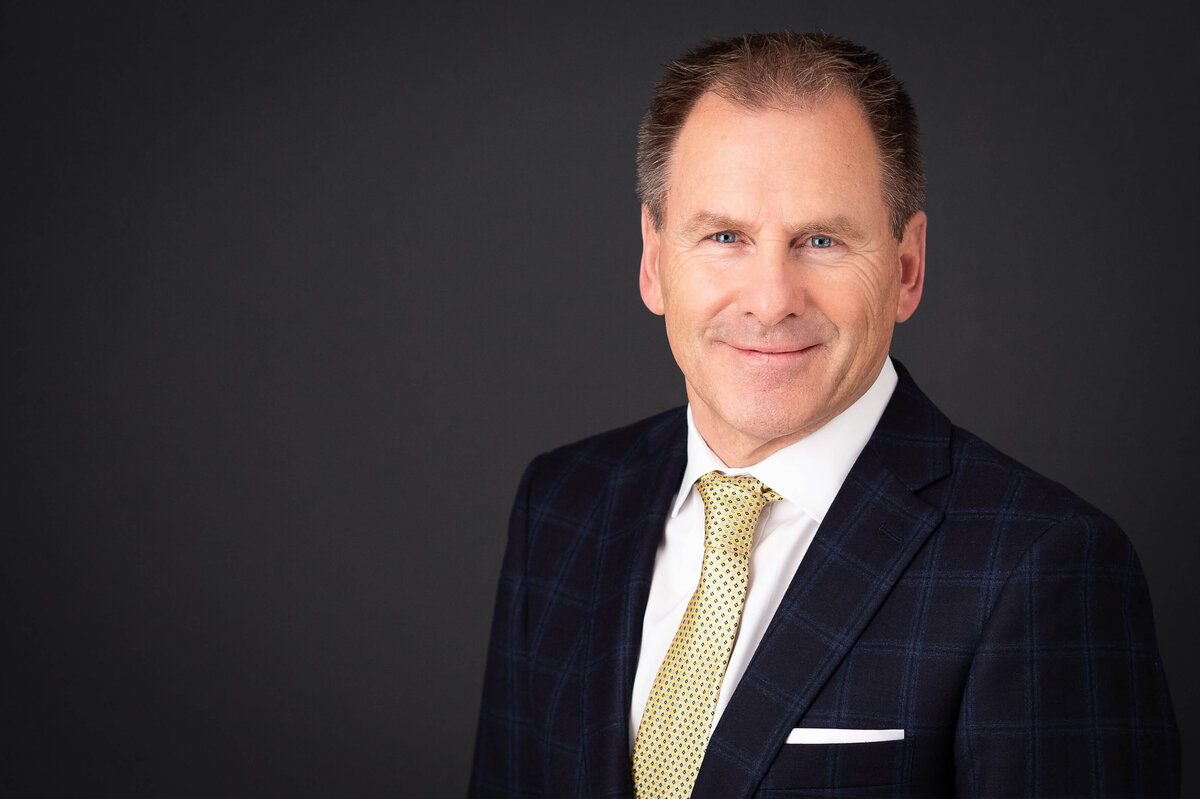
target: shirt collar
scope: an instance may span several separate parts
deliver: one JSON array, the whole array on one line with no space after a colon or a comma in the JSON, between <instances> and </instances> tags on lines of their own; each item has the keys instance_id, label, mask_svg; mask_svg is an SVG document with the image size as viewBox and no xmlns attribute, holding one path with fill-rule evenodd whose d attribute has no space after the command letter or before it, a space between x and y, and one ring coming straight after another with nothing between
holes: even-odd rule
<instances>
[{"instance_id":1,"label":"shirt collar","mask_svg":"<svg viewBox=\"0 0 1200 799\"><path fill-rule=\"evenodd\" d=\"M687 463L681 484L671 508L671 516L675 517L692 490L695 481L708 472L718 470L730 475L752 475L800 508L819 523L827 512L846 477L873 432L887 405L898 381L897 374L889 356L871 387L846 410L806 437L772 454L758 463L748 467L730 468L711 450L696 429L690 405L687 410Z\"/></svg>"}]
</instances>

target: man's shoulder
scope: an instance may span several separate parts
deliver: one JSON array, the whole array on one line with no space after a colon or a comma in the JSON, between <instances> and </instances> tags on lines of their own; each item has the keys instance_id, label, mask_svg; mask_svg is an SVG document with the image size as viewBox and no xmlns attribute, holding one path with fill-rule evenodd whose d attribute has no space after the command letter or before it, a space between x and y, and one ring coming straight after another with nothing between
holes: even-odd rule
<instances>
[{"instance_id":1,"label":"man's shoulder","mask_svg":"<svg viewBox=\"0 0 1200 799\"><path fill-rule=\"evenodd\" d=\"M924 499L950 515L1020 519L1034 527L1054 524L1075 517L1085 516L1108 521L1105 515L1064 485L1044 475L971 432L953 423L921 392L901 366L901 381L872 441L875 451L909 487Z\"/></svg>"},{"instance_id":2,"label":"man's shoulder","mask_svg":"<svg viewBox=\"0 0 1200 799\"><path fill-rule=\"evenodd\" d=\"M1004 576L1032 558L1045 565L1057 563L1090 568L1098 563L1125 564L1132 560L1131 542L1113 519L1066 487L962 427L952 424L908 378L902 381L869 447L890 477L897 479L928 509L938 513L937 549L944 563L973 564L983 572ZM858 473L857 497L862 501L875 495L885 479L877 468ZM1090 564L1080 564L1079 558L1091 558Z\"/></svg>"},{"instance_id":3,"label":"man's shoulder","mask_svg":"<svg viewBox=\"0 0 1200 799\"><path fill-rule=\"evenodd\" d=\"M1060 518L1081 514L1102 516L1100 511L1069 488L1004 452L975 434L956 425L952 429L950 456L953 465L951 486L959 495L960 504L991 501L1004 506L1018 507L1027 511L1036 508L1049 517Z\"/></svg>"},{"instance_id":4,"label":"man's shoulder","mask_svg":"<svg viewBox=\"0 0 1200 799\"><path fill-rule=\"evenodd\" d=\"M1135 558L1130 540L1115 520L1066 486L1005 453L972 433L954 426L950 443L952 470L942 484L926 493L924 498L943 512L942 539L956 552L968 549L978 554L986 550L991 566L1006 575L1023 564L1039 563L1042 568L1056 568L1055 564L1067 564L1066 568L1123 568Z\"/></svg>"},{"instance_id":5,"label":"man's shoulder","mask_svg":"<svg viewBox=\"0 0 1200 799\"><path fill-rule=\"evenodd\" d=\"M526 468L519 493L531 507L555 508L560 516L578 521L580 529L588 526L582 521L608 502L612 492L617 491L625 498L634 497L654 507L665 505L681 478L686 456L686 416L683 408L676 408L619 428L585 438L538 455Z\"/></svg>"},{"instance_id":6,"label":"man's shoulder","mask_svg":"<svg viewBox=\"0 0 1200 799\"><path fill-rule=\"evenodd\" d=\"M534 458L526 470L524 480L537 494L537 485L556 490L572 486L595 494L597 486L604 484L610 485L667 476L677 471L676 480L680 479L686 456L686 410L681 406L625 426L590 436L543 453Z\"/></svg>"}]
</instances>

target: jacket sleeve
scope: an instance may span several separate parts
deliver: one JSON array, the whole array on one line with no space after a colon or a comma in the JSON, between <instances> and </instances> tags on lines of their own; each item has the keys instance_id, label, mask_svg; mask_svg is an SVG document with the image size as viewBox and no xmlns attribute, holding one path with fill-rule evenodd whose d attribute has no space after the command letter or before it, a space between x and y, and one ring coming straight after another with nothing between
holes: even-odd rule
<instances>
[{"instance_id":1,"label":"jacket sleeve","mask_svg":"<svg viewBox=\"0 0 1200 799\"><path fill-rule=\"evenodd\" d=\"M1015 568L997 583L995 599L971 667L956 732L957 794L968 797L1179 797L1179 739L1157 646L1147 586L1131 543L1109 518L1095 515L1074 517L1048 530L1032 545Z\"/></svg>"},{"instance_id":2,"label":"jacket sleeve","mask_svg":"<svg viewBox=\"0 0 1200 799\"><path fill-rule=\"evenodd\" d=\"M534 735L529 706L529 655L527 647L526 578L526 547L530 488L534 467L532 463L522 478L510 519L507 546L503 561L495 605L469 793L470 797L528 797L541 795L533 786L530 740Z\"/></svg>"}]
</instances>

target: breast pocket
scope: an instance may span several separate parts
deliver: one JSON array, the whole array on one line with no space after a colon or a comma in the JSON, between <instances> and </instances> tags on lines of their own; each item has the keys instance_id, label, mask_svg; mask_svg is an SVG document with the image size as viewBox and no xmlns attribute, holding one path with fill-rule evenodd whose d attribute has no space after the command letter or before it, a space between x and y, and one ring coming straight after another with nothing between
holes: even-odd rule
<instances>
[{"instance_id":1,"label":"breast pocket","mask_svg":"<svg viewBox=\"0 0 1200 799\"><path fill-rule=\"evenodd\" d=\"M785 744L768 770L761 786L762 797L817 797L889 795L889 790L909 781L909 740L890 740L865 743ZM842 789L855 789L846 794Z\"/></svg>"}]
</instances>

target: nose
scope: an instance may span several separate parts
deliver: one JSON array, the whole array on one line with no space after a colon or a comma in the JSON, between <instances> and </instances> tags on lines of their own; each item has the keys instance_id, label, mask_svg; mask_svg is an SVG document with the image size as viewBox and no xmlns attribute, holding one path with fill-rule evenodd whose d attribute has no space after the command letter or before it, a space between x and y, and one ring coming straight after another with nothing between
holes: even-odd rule
<instances>
[{"instance_id":1,"label":"nose","mask_svg":"<svg viewBox=\"0 0 1200 799\"><path fill-rule=\"evenodd\" d=\"M743 312L752 315L764 326L774 325L791 315L800 316L805 310L804 266L790 258L790 247L784 246L759 247L757 252L745 262L740 289L740 307Z\"/></svg>"}]
</instances>

